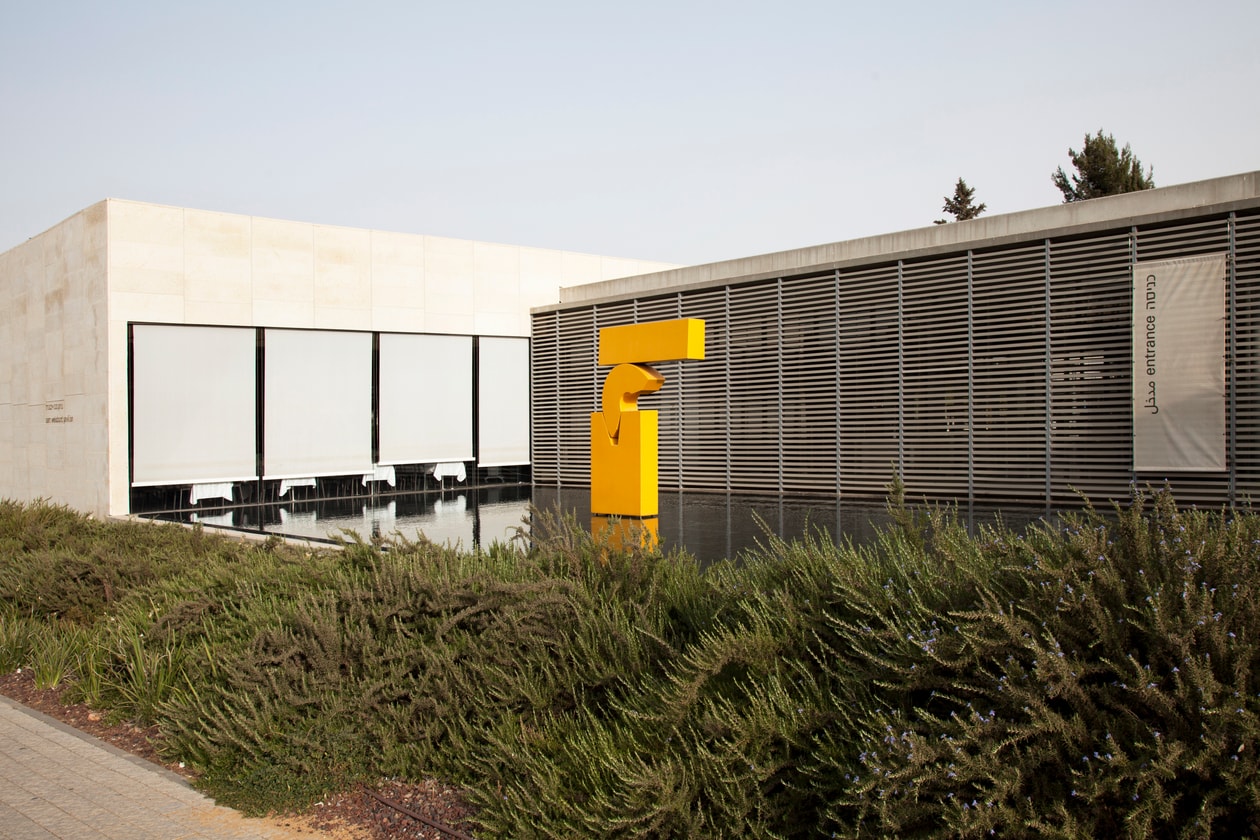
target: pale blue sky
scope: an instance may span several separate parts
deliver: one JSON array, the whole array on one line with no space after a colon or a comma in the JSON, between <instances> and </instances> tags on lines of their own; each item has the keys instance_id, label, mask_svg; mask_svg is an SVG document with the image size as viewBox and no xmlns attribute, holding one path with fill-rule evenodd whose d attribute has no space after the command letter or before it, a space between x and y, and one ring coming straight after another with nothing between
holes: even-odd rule
<instances>
[{"instance_id":1,"label":"pale blue sky","mask_svg":"<svg viewBox=\"0 0 1260 840\"><path fill-rule=\"evenodd\" d=\"M1060 202L1049 176L1088 132L1103 128L1131 146L1162 186L1260 169L1260 49L1260 4L1256 0L903 3L796 2L411 2L137 2L0 0L0 250L5 250L102 198L115 197L246 214L689 263L706 262L929 225L961 175L995 215Z\"/></svg>"}]
</instances>

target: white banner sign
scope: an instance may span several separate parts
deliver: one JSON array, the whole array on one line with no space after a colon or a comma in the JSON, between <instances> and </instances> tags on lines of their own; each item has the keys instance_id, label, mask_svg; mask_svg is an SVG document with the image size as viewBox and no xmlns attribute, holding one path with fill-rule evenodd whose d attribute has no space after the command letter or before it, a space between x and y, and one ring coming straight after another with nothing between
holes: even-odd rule
<instances>
[{"instance_id":1,"label":"white banner sign","mask_svg":"<svg viewBox=\"0 0 1260 840\"><path fill-rule=\"evenodd\" d=\"M1135 471L1225 471L1225 296L1226 258L1222 255L1138 263L1133 268L1133 446Z\"/></svg>"}]
</instances>

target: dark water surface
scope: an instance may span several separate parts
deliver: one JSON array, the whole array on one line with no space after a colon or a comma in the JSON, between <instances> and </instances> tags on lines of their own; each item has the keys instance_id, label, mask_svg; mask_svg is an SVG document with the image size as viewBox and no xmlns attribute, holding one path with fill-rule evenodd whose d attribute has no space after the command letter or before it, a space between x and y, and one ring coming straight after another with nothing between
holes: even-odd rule
<instances>
[{"instance_id":1,"label":"dark water surface","mask_svg":"<svg viewBox=\"0 0 1260 840\"><path fill-rule=\"evenodd\" d=\"M529 532L532 509L561 511L590 526L589 489L506 485L422 493L395 494L324 500L307 499L268 505L214 506L194 511L154 514L157 518L185 522L202 522L205 526L326 541L352 533L365 540L397 533L413 539L420 535L437 542L468 549L509 541ZM659 532L663 548L681 547L705 563L733 557L764 542L769 534L789 539L821 531L837 542L847 538L859 544L870 541L890 519L883 505L848 501L661 492ZM1017 530L1041 518L1047 511L1035 509L970 508L959 512L973 526L1001 520Z\"/></svg>"}]
</instances>

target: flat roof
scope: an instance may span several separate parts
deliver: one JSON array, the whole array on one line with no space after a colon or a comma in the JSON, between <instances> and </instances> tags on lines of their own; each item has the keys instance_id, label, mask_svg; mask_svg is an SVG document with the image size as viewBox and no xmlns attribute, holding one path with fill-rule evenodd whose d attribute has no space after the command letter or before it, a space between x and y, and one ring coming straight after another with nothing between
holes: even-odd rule
<instances>
[{"instance_id":1,"label":"flat roof","mask_svg":"<svg viewBox=\"0 0 1260 840\"><path fill-rule=\"evenodd\" d=\"M1050 237L1059 237L1115 228L1119 224L1148 225L1192 216L1209 215L1260 206L1260 170L1248 173L1005 214L820 245L560 288L560 303L532 308L535 314L674 291L688 290L774 277L845 268L895 258L912 258Z\"/></svg>"}]
</instances>

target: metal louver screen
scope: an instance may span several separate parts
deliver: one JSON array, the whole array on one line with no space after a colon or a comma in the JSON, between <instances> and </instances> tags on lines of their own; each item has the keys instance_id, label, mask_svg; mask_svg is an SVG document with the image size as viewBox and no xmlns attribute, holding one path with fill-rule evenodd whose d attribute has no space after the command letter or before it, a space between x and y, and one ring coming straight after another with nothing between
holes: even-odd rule
<instances>
[{"instance_id":1,"label":"metal louver screen","mask_svg":"<svg viewBox=\"0 0 1260 840\"><path fill-rule=\"evenodd\" d=\"M665 384L660 391L640 397L640 408L658 411L658 429L660 440L658 466L661 487L679 487L680 462L685 456L686 441L680 423L681 401L686 388L687 363L665 362L652 365L665 379ZM661 298L655 298L638 301L633 310L633 321L638 323L675 319L679 317L679 306L677 294ZM630 316L631 310L627 309L625 315Z\"/></svg>"},{"instance_id":2,"label":"metal louver screen","mask_svg":"<svg viewBox=\"0 0 1260 840\"><path fill-rule=\"evenodd\" d=\"M970 448L969 391L969 297L967 260L965 255L903 266L902 290L903 416L903 451L902 472L905 482L918 492L937 497L960 497L968 493L968 453Z\"/></svg>"},{"instance_id":3,"label":"metal louver screen","mask_svg":"<svg viewBox=\"0 0 1260 840\"><path fill-rule=\"evenodd\" d=\"M583 486L590 481L586 419L603 379L593 360L598 325L688 317L706 320L706 360L673 364L664 390L642 404L660 411L662 489L882 497L895 471L901 471L910 496L1049 504L1128 497L1132 483L1171 484L1178 499L1188 503L1217 501L1260 492L1260 210L1008 243L915 259L897 259L812 273L735 281L635 299L536 313L535 342L554 341L554 353L535 352L535 444L555 451L555 469L535 468L536 482ZM1228 473L1134 473L1133 468L1131 285L1134 262L1227 253Z\"/></svg>"},{"instance_id":4,"label":"metal louver screen","mask_svg":"<svg viewBox=\"0 0 1260 840\"><path fill-rule=\"evenodd\" d=\"M1082 492L1093 498L1109 498L1126 495L1131 472L1131 357L1129 319L1130 271L1128 234L1119 234L1050 245L1051 393L1051 498L1069 503Z\"/></svg>"},{"instance_id":5,"label":"metal louver screen","mask_svg":"<svg viewBox=\"0 0 1260 840\"><path fill-rule=\"evenodd\" d=\"M836 296L837 278L833 272L822 276L785 280L780 285L781 406L780 413L781 443L781 490L808 492L820 486L836 488L837 470L835 442L837 430L836 395Z\"/></svg>"},{"instance_id":6,"label":"metal louver screen","mask_svg":"<svg viewBox=\"0 0 1260 840\"><path fill-rule=\"evenodd\" d=\"M898 271L895 264L857 272L842 272L839 281L838 380L836 409L840 422L839 449L841 495L876 496L882 492L900 458L899 433L899 395L900 391Z\"/></svg>"},{"instance_id":7,"label":"metal louver screen","mask_svg":"<svg viewBox=\"0 0 1260 840\"><path fill-rule=\"evenodd\" d=\"M1045 308L1046 280L1046 255L1044 245L1037 243L1023 248L975 254L972 267L973 355L973 488L975 497L1000 500L1015 488L1022 497L1037 497L1045 493L1048 432L1046 417L1048 382L1046 351L1048 336Z\"/></svg>"},{"instance_id":8,"label":"metal louver screen","mask_svg":"<svg viewBox=\"0 0 1260 840\"><path fill-rule=\"evenodd\" d=\"M599 386L596 375L596 335L592 310L588 308L579 312L562 316L558 328L558 349L556 363L555 393L559 409L556 425L557 451L557 484L589 484L590 456L590 413L597 410Z\"/></svg>"},{"instance_id":9,"label":"metal louver screen","mask_svg":"<svg viewBox=\"0 0 1260 840\"><path fill-rule=\"evenodd\" d=\"M703 319L706 323L706 359L679 363L684 377L680 391L681 406L676 422L681 424L681 439L685 441L685 451L680 451L679 489L727 489L730 418L729 397L729 330L726 318L728 291L720 288L682 297L681 317Z\"/></svg>"},{"instance_id":10,"label":"metal louver screen","mask_svg":"<svg viewBox=\"0 0 1260 840\"><path fill-rule=\"evenodd\" d=\"M730 429L728 439L731 490L739 491L779 492L778 472L780 446L779 353L778 287L775 281L739 286L730 297L728 322L729 406Z\"/></svg>"},{"instance_id":11,"label":"metal louver screen","mask_svg":"<svg viewBox=\"0 0 1260 840\"><path fill-rule=\"evenodd\" d=\"M534 318L530 365L533 397L530 404L531 416L531 455L533 479L538 483L551 485L558 484L559 439L558 426L560 413L558 367L558 314L552 314Z\"/></svg>"},{"instance_id":12,"label":"metal louver screen","mask_svg":"<svg viewBox=\"0 0 1260 840\"><path fill-rule=\"evenodd\" d=\"M1236 493L1260 498L1260 215L1238 218L1233 239L1233 306L1236 341L1232 381L1227 384L1227 393L1234 393L1232 403L1234 415L1231 459L1236 473ZM1227 376L1231 369L1227 363Z\"/></svg>"}]
</instances>

